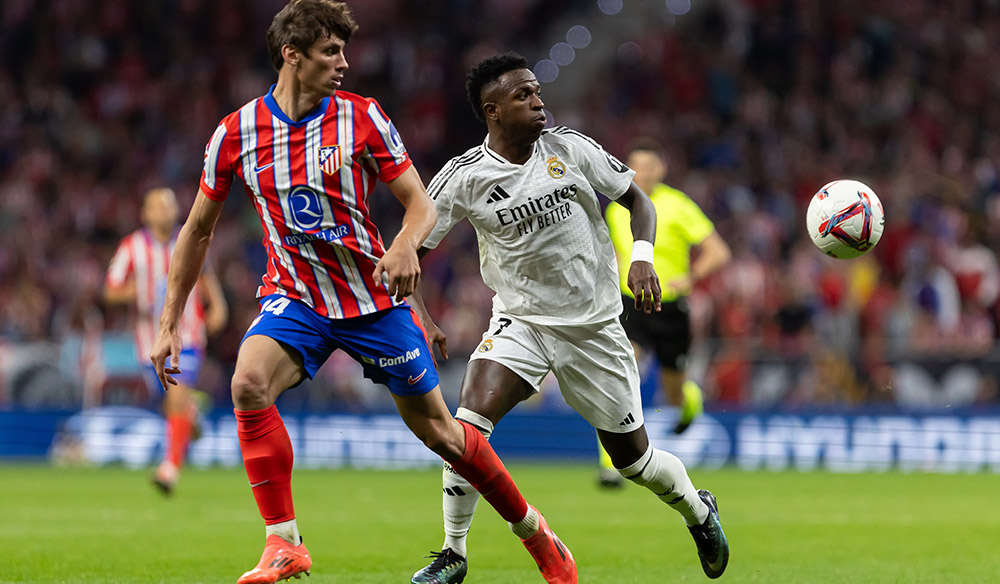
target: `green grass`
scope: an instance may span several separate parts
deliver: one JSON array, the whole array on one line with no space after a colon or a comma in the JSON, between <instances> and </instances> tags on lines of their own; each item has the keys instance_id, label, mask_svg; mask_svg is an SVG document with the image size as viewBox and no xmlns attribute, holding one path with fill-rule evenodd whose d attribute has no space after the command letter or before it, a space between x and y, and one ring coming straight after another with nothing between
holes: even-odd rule
<instances>
[{"instance_id":1,"label":"green grass","mask_svg":"<svg viewBox=\"0 0 1000 584\"><path fill-rule=\"evenodd\" d=\"M730 566L720 583L985 583L1000 580L1000 559L995 549L1000 540L1000 477L989 475L754 473L726 470L714 472L692 472L697 486L710 488L717 496L732 551ZM242 470L186 470L175 498L164 500L149 485L146 473L119 469L64 469L10 465L0 467L0 582L79 583L163 583L231 582L256 563L263 545L263 529ZM404 583L426 561L422 557L441 544L439 471L297 471L293 481L300 527L314 560L313 576L303 583ZM595 485L593 468L577 466L548 467L517 462L508 465L529 500L540 508L577 558L581 583L652 583L709 582L701 572L691 540L679 517L642 488L631 485L619 492L600 491ZM470 537L471 563L467 584L514 584L543 582L528 555L498 517L483 503Z\"/></svg>"}]
</instances>

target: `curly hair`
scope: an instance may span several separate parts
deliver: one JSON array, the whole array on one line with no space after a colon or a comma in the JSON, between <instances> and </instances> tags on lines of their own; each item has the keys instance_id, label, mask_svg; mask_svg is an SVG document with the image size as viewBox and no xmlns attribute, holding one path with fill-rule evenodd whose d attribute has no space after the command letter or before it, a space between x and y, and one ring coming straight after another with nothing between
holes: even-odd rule
<instances>
[{"instance_id":1,"label":"curly hair","mask_svg":"<svg viewBox=\"0 0 1000 584\"><path fill-rule=\"evenodd\" d=\"M292 0L275 15L266 33L267 48L275 70L279 72L283 64L282 47L286 44L304 52L318 39L336 36L346 43L358 28L349 9L345 3L331 0Z\"/></svg>"},{"instance_id":2,"label":"curly hair","mask_svg":"<svg viewBox=\"0 0 1000 584\"><path fill-rule=\"evenodd\" d=\"M504 74L511 71L527 68L527 59L516 52L507 52L502 54L483 59L471 70L466 79L466 88L467 98L477 118L485 123L485 116L483 112L482 93L484 87L498 79Z\"/></svg>"}]
</instances>

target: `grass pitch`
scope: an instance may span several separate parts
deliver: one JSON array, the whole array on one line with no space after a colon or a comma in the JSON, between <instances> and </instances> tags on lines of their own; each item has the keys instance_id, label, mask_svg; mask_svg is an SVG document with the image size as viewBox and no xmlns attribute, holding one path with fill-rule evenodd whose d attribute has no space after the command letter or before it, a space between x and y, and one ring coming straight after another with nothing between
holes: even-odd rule
<instances>
[{"instance_id":1,"label":"grass pitch","mask_svg":"<svg viewBox=\"0 0 1000 584\"><path fill-rule=\"evenodd\" d=\"M972 475L779 473L694 470L694 484L715 492L733 554L722 583L983 583L1000 581L1000 559L995 549L1000 541L1000 476ZM72 469L0 465L0 583L230 583L256 563L263 544L263 528L242 470L187 470L173 499L164 499L149 485L147 473L120 469ZM439 471L297 471L293 479L300 528L314 560L312 576L302 583L402 584L427 561L422 557L441 544ZM594 469L588 466L549 466L514 462L508 466L529 500L540 508L577 558L581 584L709 582L700 569L693 544L678 515L634 484L616 492L597 489ZM486 503L481 504L470 537L470 571L466 584L538 584L543 582L528 554Z\"/></svg>"}]
</instances>

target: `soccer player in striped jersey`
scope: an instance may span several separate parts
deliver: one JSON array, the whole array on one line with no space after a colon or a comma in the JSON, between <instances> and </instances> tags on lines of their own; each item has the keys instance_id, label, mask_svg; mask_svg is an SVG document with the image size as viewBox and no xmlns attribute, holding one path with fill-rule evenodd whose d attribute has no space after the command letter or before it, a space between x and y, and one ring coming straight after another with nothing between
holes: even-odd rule
<instances>
[{"instance_id":1,"label":"soccer player in striped jersey","mask_svg":"<svg viewBox=\"0 0 1000 584\"><path fill-rule=\"evenodd\" d=\"M170 259L176 240L179 211L174 192L168 188L154 188L145 193L141 211L142 227L126 236L119 244L106 275L104 298L107 304L127 304L135 309L135 341L139 363L145 363L149 370L148 384L151 392L158 397L165 389L148 359L156 334L156 318L163 304ZM219 332L227 321L228 309L220 284L212 271L204 269L198 278L195 290L184 307L179 325L179 331L185 348L180 357L185 373L177 377L178 385L164 394L162 408L167 423L165 458L152 475L152 482L166 495L171 494L176 484L197 422L198 410L194 389L208 336Z\"/></svg>"},{"instance_id":2,"label":"soccer player in striped jersey","mask_svg":"<svg viewBox=\"0 0 1000 584\"><path fill-rule=\"evenodd\" d=\"M713 494L705 490L696 491L679 458L650 445L643 423L638 372L633 350L618 317L621 307L615 254L595 191L599 191L631 210L631 230L635 240L627 280L635 297L634 306L648 314L659 309L660 287L652 262L652 245L656 229L656 210L648 196L631 180L635 173L588 137L563 126L547 129L539 83L521 55L508 53L482 60L469 74L466 86L469 102L489 131L483 143L450 161L430 182L428 191L438 210L438 220L420 253L435 247L455 224L467 218L477 232L483 281L495 292L492 318L477 350L472 354L462 387L457 418L473 425L488 439L499 420L519 402L537 393L545 375L554 373L566 402L596 428L600 440L622 476L651 490L659 499L680 513L694 538L703 569L710 578L720 577L728 562L728 547ZM466 540L479 495L446 464L443 473L445 539L442 551L410 580L415 584L460 583L467 573ZM418 295L413 299L431 340L446 358L446 338L431 319Z\"/></svg>"},{"instance_id":3,"label":"soccer player in striped jersey","mask_svg":"<svg viewBox=\"0 0 1000 584\"><path fill-rule=\"evenodd\" d=\"M366 376L389 387L401 416L413 433L479 490L509 524L544 573L573 574L555 582L576 582L572 557L538 513L523 497L481 432L452 418L438 388L438 377L425 334L406 300L420 277L417 249L435 223L436 212L395 128L375 100L339 90L348 67L344 48L357 26L345 4L329 0L292 0L275 16L267 32L267 46L279 79L266 94L223 119L208 144L200 189L176 244L159 332L151 357L164 383L174 383L182 344L179 329L182 307L198 275L229 188L238 178L260 218L269 263L257 293L262 309L242 340L232 381L232 395L241 450L250 485L265 525L265 548L256 567L239 577L238 584L270 583L309 572L313 563L298 531L291 490L293 454L289 436L273 402L281 393L313 375L334 350L343 349L362 365ZM377 180L383 180L405 209L402 226L387 250L369 214L368 198Z\"/></svg>"}]
</instances>

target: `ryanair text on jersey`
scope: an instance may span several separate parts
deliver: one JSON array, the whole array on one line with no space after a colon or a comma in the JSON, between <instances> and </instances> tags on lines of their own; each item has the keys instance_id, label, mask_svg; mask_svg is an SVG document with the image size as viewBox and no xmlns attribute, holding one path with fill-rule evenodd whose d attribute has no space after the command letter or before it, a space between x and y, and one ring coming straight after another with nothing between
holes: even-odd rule
<instances>
[{"instance_id":1,"label":"ryanair text on jersey","mask_svg":"<svg viewBox=\"0 0 1000 584\"><path fill-rule=\"evenodd\" d=\"M378 366L382 368L397 365L408 362L420 356L420 348L415 348L414 350L408 351L402 355L391 357L379 357Z\"/></svg>"},{"instance_id":2,"label":"ryanair text on jersey","mask_svg":"<svg viewBox=\"0 0 1000 584\"><path fill-rule=\"evenodd\" d=\"M578 189L575 183L560 189L558 188L547 194L539 197L529 196L527 202L495 210L497 216L502 226L506 226L517 223L518 234L522 235L534 231L536 226L540 229L566 218L572 213L570 205L567 201L576 197Z\"/></svg>"},{"instance_id":3,"label":"ryanair text on jersey","mask_svg":"<svg viewBox=\"0 0 1000 584\"><path fill-rule=\"evenodd\" d=\"M311 233L303 233L288 235L284 237L284 242L286 246L292 246L305 244L313 241L320 240L330 242L337 241L348 235L350 231L347 225L342 224L331 228L319 230Z\"/></svg>"}]
</instances>

